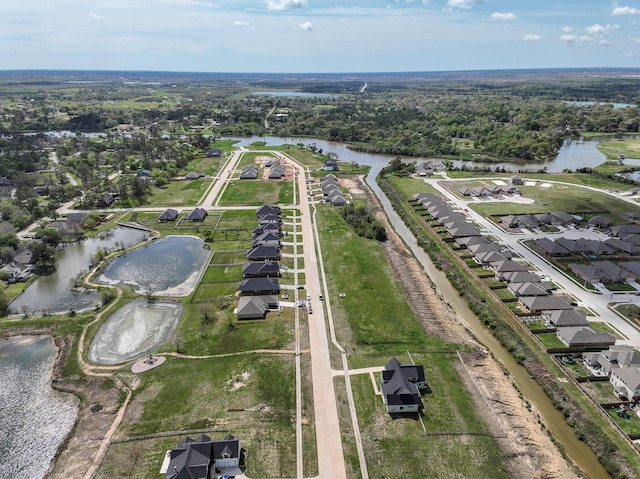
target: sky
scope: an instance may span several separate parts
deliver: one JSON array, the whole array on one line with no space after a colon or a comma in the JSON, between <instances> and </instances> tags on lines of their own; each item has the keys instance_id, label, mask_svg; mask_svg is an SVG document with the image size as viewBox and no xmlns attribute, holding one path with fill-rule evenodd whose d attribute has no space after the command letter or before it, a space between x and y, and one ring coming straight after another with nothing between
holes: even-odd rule
<instances>
[{"instance_id":1,"label":"sky","mask_svg":"<svg viewBox=\"0 0 640 479\"><path fill-rule=\"evenodd\" d=\"M602 0L109 0L0 0L0 69L131 70L207 72L335 73L362 72L437 71L578 67L640 67L640 0L624 0L620 3Z\"/></svg>"}]
</instances>

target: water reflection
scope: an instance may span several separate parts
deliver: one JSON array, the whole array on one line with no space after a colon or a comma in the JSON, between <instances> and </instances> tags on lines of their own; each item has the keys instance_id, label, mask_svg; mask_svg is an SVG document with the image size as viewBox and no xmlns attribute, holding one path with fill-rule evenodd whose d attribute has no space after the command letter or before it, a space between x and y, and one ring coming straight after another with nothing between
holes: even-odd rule
<instances>
[{"instance_id":1,"label":"water reflection","mask_svg":"<svg viewBox=\"0 0 640 479\"><path fill-rule=\"evenodd\" d=\"M70 245L56 253L56 271L50 275L38 277L27 289L10 304L9 312L14 313L62 313L70 310L79 311L86 310L96 306L100 299L98 292L94 290L79 290L70 288L70 281L88 271L91 262L98 249L109 251L114 250L118 247L126 248L141 241L147 237L149 233L129 228L115 228L98 236L87 239L79 243Z\"/></svg>"},{"instance_id":2,"label":"water reflection","mask_svg":"<svg viewBox=\"0 0 640 479\"><path fill-rule=\"evenodd\" d=\"M120 283L132 286L137 293L142 294L148 292L164 296L185 296L191 293L195 287L202 272L206 266L210 251L204 248L205 244L201 239L195 237L179 236L168 236L116 258L109 263L103 274L98 277L97 281L104 284L116 284Z\"/></svg>"},{"instance_id":3,"label":"water reflection","mask_svg":"<svg viewBox=\"0 0 640 479\"><path fill-rule=\"evenodd\" d=\"M36 479L44 477L59 445L72 428L77 414L77 400L74 396L57 392L50 387L50 379L52 366L56 356L56 348L51 337L35 336L37 337L16 337L0 340L0 402L2 409L0 416L0 476L8 478L25 478Z\"/></svg>"}]
</instances>

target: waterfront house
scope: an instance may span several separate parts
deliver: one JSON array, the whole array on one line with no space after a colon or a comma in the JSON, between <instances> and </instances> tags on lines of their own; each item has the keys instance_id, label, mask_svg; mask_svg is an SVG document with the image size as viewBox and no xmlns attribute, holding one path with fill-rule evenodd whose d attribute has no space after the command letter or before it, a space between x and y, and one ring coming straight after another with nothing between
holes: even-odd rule
<instances>
[{"instance_id":1,"label":"waterfront house","mask_svg":"<svg viewBox=\"0 0 640 479\"><path fill-rule=\"evenodd\" d=\"M241 451L239 440L229 433L223 440L215 441L203 434L195 440L189 437L184 438L178 443L176 448L168 452L160 473L166 474L166 479L212 479L241 473L239 468Z\"/></svg>"},{"instance_id":2,"label":"waterfront house","mask_svg":"<svg viewBox=\"0 0 640 479\"><path fill-rule=\"evenodd\" d=\"M640 399L640 367L629 367L627 368L620 368L613 370L610 377L610 381L614 387L615 392L618 396L623 397L630 401L635 401Z\"/></svg>"},{"instance_id":3,"label":"waterfront house","mask_svg":"<svg viewBox=\"0 0 640 479\"><path fill-rule=\"evenodd\" d=\"M158 217L158 222L163 222L174 221L177 219L178 215L178 210L168 208Z\"/></svg>"},{"instance_id":4,"label":"waterfront house","mask_svg":"<svg viewBox=\"0 0 640 479\"><path fill-rule=\"evenodd\" d=\"M206 210L202 208L196 208L187 216L186 221L197 222L202 222L208 214Z\"/></svg>"},{"instance_id":5,"label":"waterfront house","mask_svg":"<svg viewBox=\"0 0 640 479\"><path fill-rule=\"evenodd\" d=\"M280 277L280 268L277 262L273 261L262 261L260 262L252 262L246 263L243 267L242 273L244 278L255 278Z\"/></svg>"}]
</instances>

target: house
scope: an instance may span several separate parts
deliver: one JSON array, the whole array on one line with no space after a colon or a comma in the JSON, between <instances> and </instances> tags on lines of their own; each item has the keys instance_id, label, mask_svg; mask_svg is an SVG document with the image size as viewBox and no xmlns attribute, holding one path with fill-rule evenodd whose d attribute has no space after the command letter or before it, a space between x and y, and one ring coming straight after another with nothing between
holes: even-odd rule
<instances>
[{"instance_id":1,"label":"house","mask_svg":"<svg viewBox=\"0 0 640 479\"><path fill-rule=\"evenodd\" d=\"M533 296L548 296L548 291L539 283L510 283L508 288L514 295L518 297Z\"/></svg>"},{"instance_id":2,"label":"house","mask_svg":"<svg viewBox=\"0 0 640 479\"><path fill-rule=\"evenodd\" d=\"M281 215L275 214L267 214L257 217L259 226L262 226L268 224L274 224L278 225L282 223L282 220Z\"/></svg>"},{"instance_id":3,"label":"house","mask_svg":"<svg viewBox=\"0 0 640 479\"><path fill-rule=\"evenodd\" d=\"M343 206L347 204L348 203L346 199L343 195L339 194L338 194L331 197L330 200L333 206Z\"/></svg>"},{"instance_id":4,"label":"house","mask_svg":"<svg viewBox=\"0 0 640 479\"><path fill-rule=\"evenodd\" d=\"M239 179L257 179L258 173L258 168L255 164L251 164L246 166L242 168Z\"/></svg>"},{"instance_id":5,"label":"house","mask_svg":"<svg viewBox=\"0 0 640 479\"><path fill-rule=\"evenodd\" d=\"M276 164L272 166L271 165L268 178L271 179L280 179L286 175L285 166L280 164Z\"/></svg>"},{"instance_id":6,"label":"house","mask_svg":"<svg viewBox=\"0 0 640 479\"><path fill-rule=\"evenodd\" d=\"M280 268L278 263L274 261L262 261L260 262L252 262L246 263L243 267L242 274L244 278L257 278L280 277Z\"/></svg>"},{"instance_id":7,"label":"house","mask_svg":"<svg viewBox=\"0 0 640 479\"><path fill-rule=\"evenodd\" d=\"M640 246L625 241L618 238L609 238L603 242L609 247L620 252L625 254L632 255L640 254Z\"/></svg>"},{"instance_id":8,"label":"house","mask_svg":"<svg viewBox=\"0 0 640 479\"><path fill-rule=\"evenodd\" d=\"M476 255L489 252L500 252L499 248L495 244L489 243L477 243L479 244L469 245L467 247L470 251Z\"/></svg>"},{"instance_id":9,"label":"house","mask_svg":"<svg viewBox=\"0 0 640 479\"><path fill-rule=\"evenodd\" d=\"M566 310L573 309L573 306L565 298L556 296L533 296L531 297L521 297L517 300L532 313L536 314L540 314L544 311L553 310Z\"/></svg>"},{"instance_id":10,"label":"house","mask_svg":"<svg viewBox=\"0 0 640 479\"><path fill-rule=\"evenodd\" d=\"M278 280L274 278L249 278L241 281L236 290L243 296L268 295L278 295L280 291L280 288Z\"/></svg>"},{"instance_id":11,"label":"house","mask_svg":"<svg viewBox=\"0 0 640 479\"><path fill-rule=\"evenodd\" d=\"M602 276L603 280L618 283L626 281L631 275L625 270L624 270L614 263L610 261L598 261L590 264L596 268L602 272Z\"/></svg>"},{"instance_id":12,"label":"house","mask_svg":"<svg viewBox=\"0 0 640 479\"><path fill-rule=\"evenodd\" d=\"M274 295L258 295L254 296L240 296L236 314L238 320L265 319L267 313L271 310L278 310L278 297Z\"/></svg>"},{"instance_id":13,"label":"house","mask_svg":"<svg viewBox=\"0 0 640 479\"><path fill-rule=\"evenodd\" d=\"M66 217L67 224L68 223L75 223L78 225L82 225L82 224L88 216L87 213L81 212L77 213L68 213Z\"/></svg>"},{"instance_id":14,"label":"house","mask_svg":"<svg viewBox=\"0 0 640 479\"><path fill-rule=\"evenodd\" d=\"M197 179L205 177L205 174L200 172L189 172L185 177L186 180L197 180Z\"/></svg>"},{"instance_id":15,"label":"house","mask_svg":"<svg viewBox=\"0 0 640 479\"><path fill-rule=\"evenodd\" d=\"M587 221L587 225L588 227L597 228L607 228L611 224L611 220L605 216L599 215L598 215L591 218Z\"/></svg>"},{"instance_id":16,"label":"house","mask_svg":"<svg viewBox=\"0 0 640 479\"><path fill-rule=\"evenodd\" d=\"M634 367L640 367L640 351L631 346L625 345L614 345L603 351L584 354L584 358L587 365L599 367L604 374L610 375L613 370L621 368Z\"/></svg>"},{"instance_id":17,"label":"house","mask_svg":"<svg viewBox=\"0 0 640 479\"><path fill-rule=\"evenodd\" d=\"M502 260L500 261L491 263L492 267L496 273L500 273L520 271L528 271L528 267L526 265L516 262L512 260Z\"/></svg>"},{"instance_id":18,"label":"house","mask_svg":"<svg viewBox=\"0 0 640 479\"><path fill-rule=\"evenodd\" d=\"M422 407L421 395L420 391L428 389L425 379L423 366L419 365L403 365L394 357L386 364L382 374L380 386L382 392L383 400L387 408L387 412L391 414L396 413L415 412L419 411Z\"/></svg>"},{"instance_id":19,"label":"house","mask_svg":"<svg viewBox=\"0 0 640 479\"><path fill-rule=\"evenodd\" d=\"M569 224L578 224L579 220L575 217L563 211L557 211L555 212L549 213L558 220L557 221L561 222L559 223L564 225ZM551 223L554 224L556 223Z\"/></svg>"},{"instance_id":20,"label":"house","mask_svg":"<svg viewBox=\"0 0 640 479\"><path fill-rule=\"evenodd\" d=\"M163 222L174 221L177 219L178 215L178 210L168 208L158 217L158 222Z\"/></svg>"},{"instance_id":21,"label":"house","mask_svg":"<svg viewBox=\"0 0 640 479\"><path fill-rule=\"evenodd\" d=\"M604 349L615 344L615 337L607 333L600 333L587 326L581 327L568 327L558 328L556 333L559 339L568 347L576 347L597 348Z\"/></svg>"},{"instance_id":22,"label":"house","mask_svg":"<svg viewBox=\"0 0 640 479\"><path fill-rule=\"evenodd\" d=\"M265 205L267 204L260 206L256 211L256 218L267 215L281 215L281 209L279 206L273 205Z\"/></svg>"},{"instance_id":23,"label":"house","mask_svg":"<svg viewBox=\"0 0 640 479\"><path fill-rule=\"evenodd\" d=\"M456 243L460 246L464 246L469 247L478 244L489 244L493 243L486 237L482 236L472 236L468 237L462 237L456 239Z\"/></svg>"},{"instance_id":24,"label":"house","mask_svg":"<svg viewBox=\"0 0 640 479\"><path fill-rule=\"evenodd\" d=\"M203 434L195 440L187 437L179 442L176 448L167 453L168 464L163 464L161 472L166 475L166 479L214 479L228 474L235 475L240 472L239 468L241 451L239 440L229 434L222 440L215 441Z\"/></svg>"},{"instance_id":25,"label":"house","mask_svg":"<svg viewBox=\"0 0 640 479\"><path fill-rule=\"evenodd\" d=\"M640 211L633 211L629 212L625 212L622 216L627 219L632 221L636 221L640 220Z\"/></svg>"},{"instance_id":26,"label":"house","mask_svg":"<svg viewBox=\"0 0 640 479\"><path fill-rule=\"evenodd\" d=\"M267 223L255 228L252 232L252 236L254 239L266 232L271 232L281 237L282 236L281 225L274 223Z\"/></svg>"},{"instance_id":27,"label":"house","mask_svg":"<svg viewBox=\"0 0 640 479\"><path fill-rule=\"evenodd\" d=\"M451 228L447 228L450 235L454 238L472 236L480 236L480 232L477 227L464 223L455 223Z\"/></svg>"},{"instance_id":28,"label":"house","mask_svg":"<svg viewBox=\"0 0 640 479\"><path fill-rule=\"evenodd\" d=\"M579 243L577 240L569 239L561 237L555 240L555 243L558 244L573 254L580 254L585 252L585 246Z\"/></svg>"},{"instance_id":29,"label":"house","mask_svg":"<svg viewBox=\"0 0 640 479\"><path fill-rule=\"evenodd\" d=\"M266 232L261 235L255 238L252 243L252 247L261 246L273 246L280 247L281 245L280 239L280 235L276 233L272 232Z\"/></svg>"},{"instance_id":30,"label":"house","mask_svg":"<svg viewBox=\"0 0 640 479\"><path fill-rule=\"evenodd\" d=\"M109 193L105 193L98 199L97 204L98 207L108 207L112 206L115 201L115 198L113 194Z\"/></svg>"},{"instance_id":31,"label":"house","mask_svg":"<svg viewBox=\"0 0 640 479\"><path fill-rule=\"evenodd\" d=\"M326 160L324 163L324 167L325 171L337 171L339 170L338 165L336 160Z\"/></svg>"},{"instance_id":32,"label":"house","mask_svg":"<svg viewBox=\"0 0 640 479\"><path fill-rule=\"evenodd\" d=\"M539 282L542 280L537 275L528 271L516 271L512 272L506 272L498 274L498 279L501 281L505 281L508 283L532 283Z\"/></svg>"},{"instance_id":33,"label":"house","mask_svg":"<svg viewBox=\"0 0 640 479\"><path fill-rule=\"evenodd\" d=\"M207 150L206 155L208 157L221 157L223 153L224 152L220 149L215 148Z\"/></svg>"},{"instance_id":34,"label":"house","mask_svg":"<svg viewBox=\"0 0 640 479\"><path fill-rule=\"evenodd\" d=\"M413 195L412 196L412 201L421 202L421 200L429 199L430 200L435 199L441 201L443 201L442 197L432 193L417 193Z\"/></svg>"},{"instance_id":35,"label":"house","mask_svg":"<svg viewBox=\"0 0 640 479\"><path fill-rule=\"evenodd\" d=\"M483 264L487 264L498 263L503 262L508 260L508 258L498 251L489 251L487 252L481 252L474 255L477 261Z\"/></svg>"},{"instance_id":36,"label":"house","mask_svg":"<svg viewBox=\"0 0 640 479\"><path fill-rule=\"evenodd\" d=\"M640 234L640 225L636 224L624 224L622 225L618 225L612 226L609 230L611 234L620 238L624 240L623 236L627 235L636 234Z\"/></svg>"},{"instance_id":37,"label":"house","mask_svg":"<svg viewBox=\"0 0 640 479\"><path fill-rule=\"evenodd\" d=\"M34 265L27 265L13 261L0 268L0 272L5 276L8 283L25 282L32 276L34 269Z\"/></svg>"},{"instance_id":38,"label":"house","mask_svg":"<svg viewBox=\"0 0 640 479\"><path fill-rule=\"evenodd\" d=\"M628 261L624 262L618 263L618 265L630 273L629 278L635 278L636 280L640 278L640 262L634 261Z\"/></svg>"},{"instance_id":39,"label":"house","mask_svg":"<svg viewBox=\"0 0 640 479\"><path fill-rule=\"evenodd\" d=\"M197 222L202 222L208 214L206 210L202 208L196 208L187 216L186 221Z\"/></svg>"},{"instance_id":40,"label":"house","mask_svg":"<svg viewBox=\"0 0 640 479\"><path fill-rule=\"evenodd\" d=\"M152 174L151 170L142 168L139 168L137 172L137 176L140 178L149 178L153 175Z\"/></svg>"},{"instance_id":41,"label":"house","mask_svg":"<svg viewBox=\"0 0 640 479\"><path fill-rule=\"evenodd\" d=\"M635 245L640 245L640 234L623 234L618 236L618 238L622 239L622 240Z\"/></svg>"},{"instance_id":42,"label":"house","mask_svg":"<svg viewBox=\"0 0 640 479\"><path fill-rule=\"evenodd\" d=\"M278 247L270 246L257 246L246 252L246 256L249 261L277 261L281 259L280 249Z\"/></svg>"},{"instance_id":43,"label":"house","mask_svg":"<svg viewBox=\"0 0 640 479\"><path fill-rule=\"evenodd\" d=\"M545 253L552 257L558 257L567 256L571 254L567 249L556 243L556 242L545 237L535 240L535 245Z\"/></svg>"},{"instance_id":44,"label":"house","mask_svg":"<svg viewBox=\"0 0 640 479\"><path fill-rule=\"evenodd\" d=\"M614 387L617 395L625 398L631 401L634 401L640 398L640 367L629 367L627 368L620 368L613 370L610 377L610 381Z\"/></svg>"},{"instance_id":45,"label":"house","mask_svg":"<svg viewBox=\"0 0 640 479\"><path fill-rule=\"evenodd\" d=\"M524 183L523 179L519 176L517 175L513 175L512 177L511 175L510 181L512 185L523 185Z\"/></svg>"},{"instance_id":46,"label":"house","mask_svg":"<svg viewBox=\"0 0 640 479\"><path fill-rule=\"evenodd\" d=\"M614 250L609 246L603 242L591 239L580 238L576 240L578 245L582 246L584 253L590 253L598 255L608 255L613 254Z\"/></svg>"},{"instance_id":47,"label":"house","mask_svg":"<svg viewBox=\"0 0 640 479\"><path fill-rule=\"evenodd\" d=\"M563 310L548 310L542 311L542 316L546 324L556 328L563 327L576 327L589 326L589 322L586 318L586 315L582 312L575 309L567 309Z\"/></svg>"},{"instance_id":48,"label":"house","mask_svg":"<svg viewBox=\"0 0 640 479\"><path fill-rule=\"evenodd\" d=\"M586 282L601 282L603 278L603 272L597 268L591 265L575 263L568 264L568 266L571 271Z\"/></svg>"}]
</instances>

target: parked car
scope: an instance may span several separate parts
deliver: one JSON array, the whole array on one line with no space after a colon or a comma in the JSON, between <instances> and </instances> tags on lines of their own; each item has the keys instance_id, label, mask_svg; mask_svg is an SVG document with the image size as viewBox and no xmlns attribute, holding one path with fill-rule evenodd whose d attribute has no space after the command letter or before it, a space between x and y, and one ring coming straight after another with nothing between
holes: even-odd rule
<instances>
[{"instance_id":1,"label":"parked car","mask_svg":"<svg viewBox=\"0 0 640 479\"><path fill-rule=\"evenodd\" d=\"M570 356L563 356L561 359L562 362L566 364L574 364L574 359Z\"/></svg>"}]
</instances>

